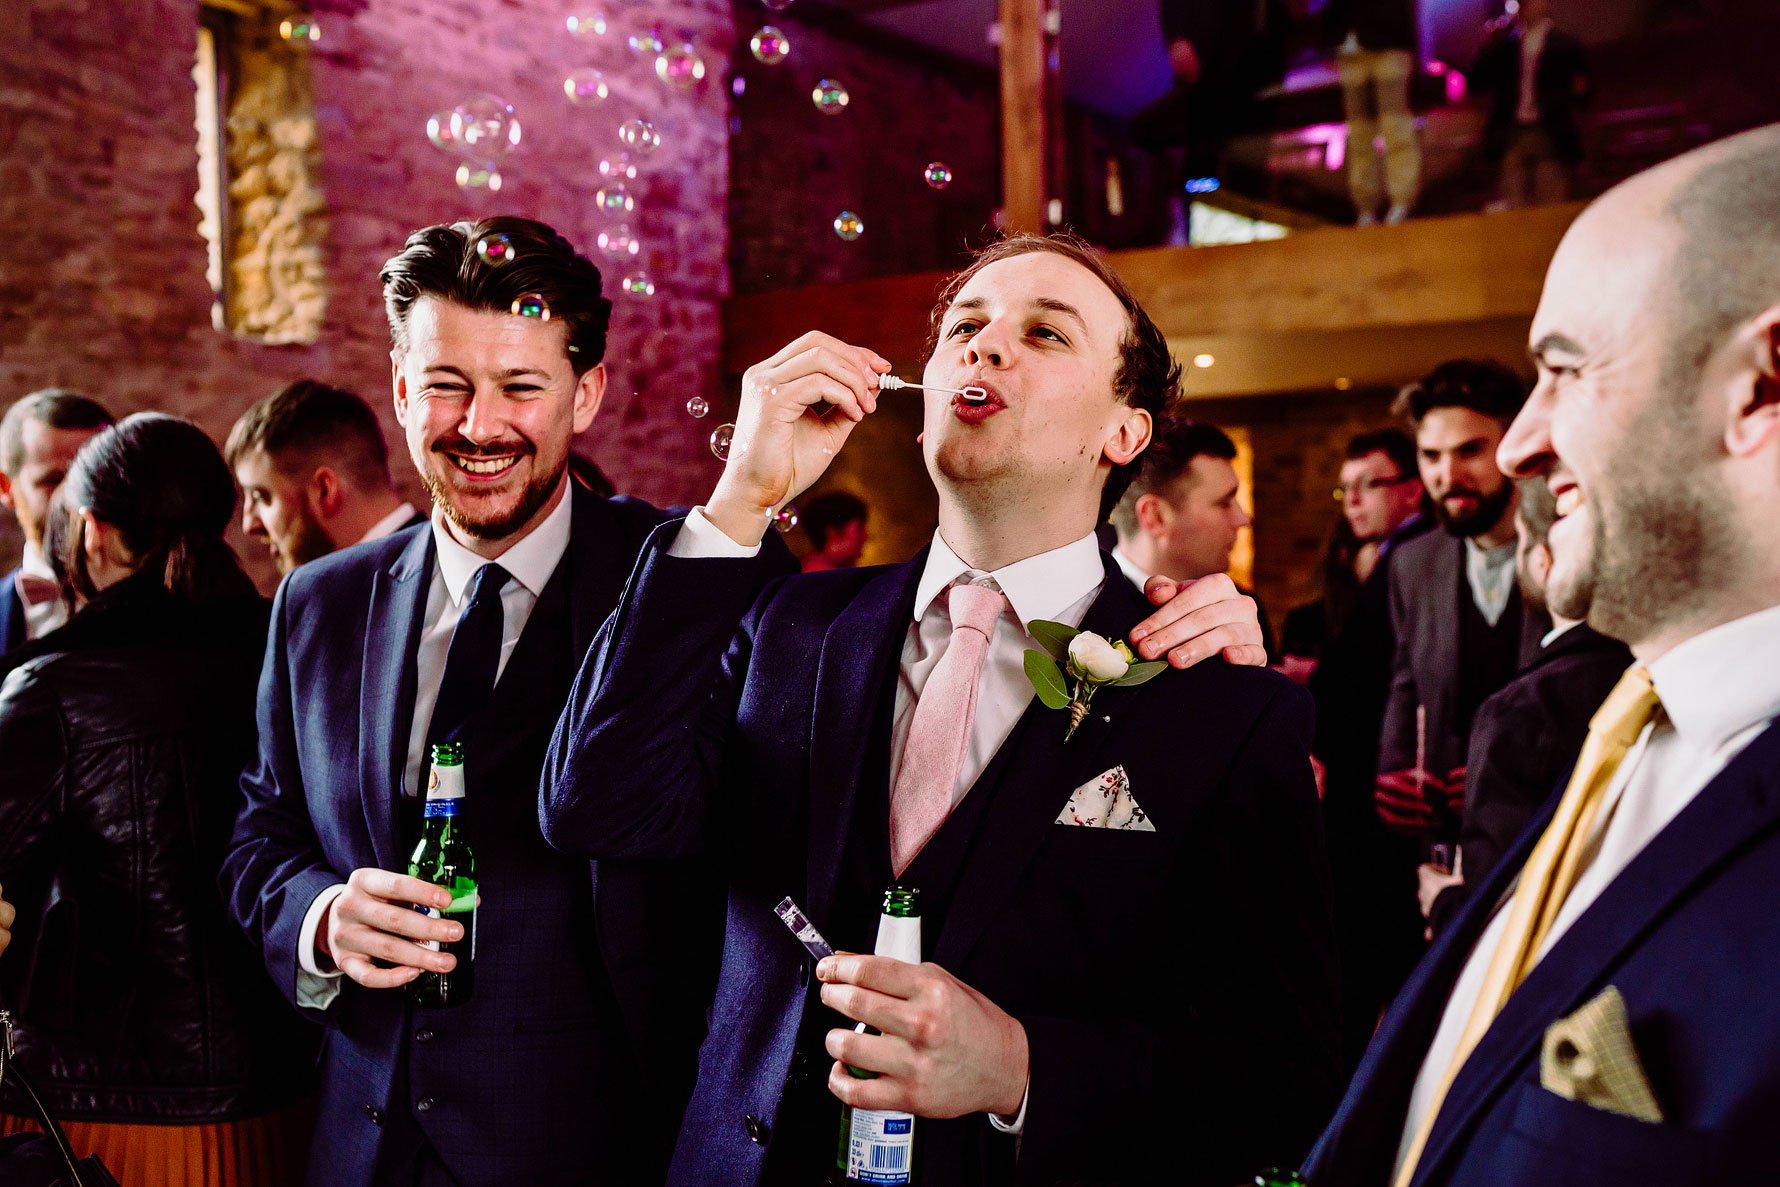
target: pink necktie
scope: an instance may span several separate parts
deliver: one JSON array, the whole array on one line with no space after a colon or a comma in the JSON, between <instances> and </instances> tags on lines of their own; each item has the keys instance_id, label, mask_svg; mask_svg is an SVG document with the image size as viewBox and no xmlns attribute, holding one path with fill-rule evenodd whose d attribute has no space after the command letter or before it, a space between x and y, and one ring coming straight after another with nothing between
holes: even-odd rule
<instances>
[{"instance_id":1,"label":"pink necktie","mask_svg":"<svg viewBox=\"0 0 1780 1187\"><path fill-rule=\"evenodd\" d=\"M948 607L953 633L920 694L905 742L898 778L891 794L890 821L892 867L898 877L952 811L954 791L972 729L981 672L997 618L1007 603L1004 595L996 588L961 583L948 590Z\"/></svg>"}]
</instances>

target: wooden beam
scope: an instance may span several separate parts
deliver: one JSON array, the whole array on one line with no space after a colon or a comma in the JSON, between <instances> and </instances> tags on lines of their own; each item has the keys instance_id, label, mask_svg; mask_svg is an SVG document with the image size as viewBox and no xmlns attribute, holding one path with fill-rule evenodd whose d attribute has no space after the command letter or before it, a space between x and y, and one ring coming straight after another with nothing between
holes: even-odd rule
<instances>
[{"instance_id":1,"label":"wooden beam","mask_svg":"<svg viewBox=\"0 0 1780 1187\"><path fill-rule=\"evenodd\" d=\"M1420 372L1392 368L1390 351L1402 349L1405 362L1422 356L1408 344L1420 340L1436 350L1460 346L1472 331L1516 361L1525 350L1507 345L1535 311L1550 256L1580 204L1411 221L1397 226L1321 229L1294 233L1281 240L1210 248L1165 248L1109 253L1108 260L1128 283L1186 364L1198 353L1212 353L1218 365L1188 375L1190 388L1203 395L1303 390L1347 376L1356 387ZM869 345L901 368L918 368L924 360L928 312L947 275L926 273L736 297L727 304L723 369L736 375L808 329L822 329L844 340Z\"/></svg>"},{"instance_id":2,"label":"wooden beam","mask_svg":"<svg viewBox=\"0 0 1780 1187\"><path fill-rule=\"evenodd\" d=\"M1000 32L1000 75L1001 139L1004 224L1008 233L1031 232L1045 231L1047 126L1045 82L1047 69L1044 24L1044 0L997 0Z\"/></svg>"}]
</instances>

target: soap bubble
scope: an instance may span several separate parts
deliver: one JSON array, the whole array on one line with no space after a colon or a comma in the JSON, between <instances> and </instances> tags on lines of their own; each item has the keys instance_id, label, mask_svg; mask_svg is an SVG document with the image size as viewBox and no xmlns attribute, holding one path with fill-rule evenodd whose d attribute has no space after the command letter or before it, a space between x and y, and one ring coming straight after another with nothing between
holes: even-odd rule
<instances>
[{"instance_id":1,"label":"soap bubble","mask_svg":"<svg viewBox=\"0 0 1780 1187\"><path fill-rule=\"evenodd\" d=\"M498 192L502 185L502 179L497 162L465 163L458 164L455 176L456 184L465 191L485 189L491 192Z\"/></svg>"},{"instance_id":2,"label":"soap bubble","mask_svg":"<svg viewBox=\"0 0 1780 1187\"><path fill-rule=\"evenodd\" d=\"M545 299L538 293L528 293L514 299L510 307L511 315L534 318L543 321L550 320L551 314Z\"/></svg>"},{"instance_id":3,"label":"soap bubble","mask_svg":"<svg viewBox=\"0 0 1780 1187\"><path fill-rule=\"evenodd\" d=\"M655 283L643 272L638 271L627 274L623 277L620 283L622 291L631 297L644 298L653 296L655 292Z\"/></svg>"},{"instance_id":4,"label":"soap bubble","mask_svg":"<svg viewBox=\"0 0 1780 1187\"><path fill-rule=\"evenodd\" d=\"M665 46L659 27L651 27L631 34L627 38L626 44L632 53L640 57L653 57L662 54Z\"/></svg>"},{"instance_id":5,"label":"soap bubble","mask_svg":"<svg viewBox=\"0 0 1780 1187\"><path fill-rule=\"evenodd\" d=\"M727 460L734 437L736 426L732 424L723 424L711 433L709 441L710 449L714 456L723 461Z\"/></svg>"},{"instance_id":6,"label":"soap bubble","mask_svg":"<svg viewBox=\"0 0 1780 1187\"><path fill-rule=\"evenodd\" d=\"M852 211L843 211L834 219L833 228L837 236L844 241L850 242L855 240L862 235L865 229L864 223L861 217Z\"/></svg>"},{"instance_id":7,"label":"soap bubble","mask_svg":"<svg viewBox=\"0 0 1780 1187\"><path fill-rule=\"evenodd\" d=\"M684 90L690 90L704 79L707 66L691 44L682 44L663 51L655 60L655 73L663 83Z\"/></svg>"},{"instance_id":8,"label":"soap bubble","mask_svg":"<svg viewBox=\"0 0 1780 1187\"><path fill-rule=\"evenodd\" d=\"M701 396L693 396L687 401L686 410L693 418L702 419L710 412L709 403Z\"/></svg>"},{"instance_id":9,"label":"soap bubble","mask_svg":"<svg viewBox=\"0 0 1780 1187\"><path fill-rule=\"evenodd\" d=\"M499 233L482 236L477 242L475 248L477 256L484 262L491 265L499 265L509 262L516 253L510 235Z\"/></svg>"},{"instance_id":10,"label":"soap bubble","mask_svg":"<svg viewBox=\"0 0 1780 1187\"><path fill-rule=\"evenodd\" d=\"M819 80L812 91L812 100L818 110L827 115L839 115L850 102L850 97L846 89L839 81L829 78Z\"/></svg>"},{"instance_id":11,"label":"soap bubble","mask_svg":"<svg viewBox=\"0 0 1780 1187\"><path fill-rule=\"evenodd\" d=\"M590 68L581 68L573 71L566 75L563 82L564 93L571 103L578 106L596 106L604 102L609 96L609 87L601 71Z\"/></svg>"},{"instance_id":12,"label":"soap bubble","mask_svg":"<svg viewBox=\"0 0 1780 1187\"><path fill-rule=\"evenodd\" d=\"M769 512L772 528L782 534L787 533L797 526L799 519L799 515L795 507L791 503L786 503L773 512Z\"/></svg>"},{"instance_id":13,"label":"soap bubble","mask_svg":"<svg viewBox=\"0 0 1780 1187\"><path fill-rule=\"evenodd\" d=\"M936 190L945 189L953 179L952 173L948 166L941 162L936 161L928 164L924 172L925 180L930 187Z\"/></svg>"},{"instance_id":14,"label":"soap bubble","mask_svg":"<svg viewBox=\"0 0 1780 1187\"><path fill-rule=\"evenodd\" d=\"M453 131L453 112L448 109L437 112L429 116L426 127L428 140L431 144L442 151L455 155L459 152L460 146Z\"/></svg>"},{"instance_id":15,"label":"soap bubble","mask_svg":"<svg viewBox=\"0 0 1780 1187\"><path fill-rule=\"evenodd\" d=\"M763 7L774 13L781 13L785 11L790 7L793 0L761 0Z\"/></svg>"},{"instance_id":16,"label":"soap bubble","mask_svg":"<svg viewBox=\"0 0 1780 1187\"><path fill-rule=\"evenodd\" d=\"M605 12L598 8L583 8L570 13L566 19L566 27L571 36L581 39L605 36L609 27L609 20Z\"/></svg>"},{"instance_id":17,"label":"soap bubble","mask_svg":"<svg viewBox=\"0 0 1780 1187\"><path fill-rule=\"evenodd\" d=\"M766 65L775 65L783 61L790 51L790 43L785 34L775 26L765 25L756 31L750 39L750 48L753 55L757 60Z\"/></svg>"},{"instance_id":18,"label":"soap bubble","mask_svg":"<svg viewBox=\"0 0 1780 1187\"><path fill-rule=\"evenodd\" d=\"M609 214L628 214L635 210L636 201L622 182L614 182L601 187L595 194L596 207Z\"/></svg>"},{"instance_id":19,"label":"soap bubble","mask_svg":"<svg viewBox=\"0 0 1780 1187\"><path fill-rule=\"evenodd\" d=\"M498 160L520 142L521 130L512 105L494 94L481 93L468 98L455 107L451 121L451 130L462 151L476 160Z\"/></svg>"},{"instance_id":20,"label":"soap bubble","mask_svg":"<svg viewBox=\"0 0 1780 1187\"><path fill-rule=\"evenodd\" d=\"M660 146L660 135L650 122L640 119L631 119L621 125L618 133L620 141L628 148L643 156L655 151Z\"/></svg>"},{"instance_id":21,"label":"soap bubble","mask_svg":"<svg viewBox=\"0 0 1780 1187\"><path fill-rule=\"evenodd\" d=\"M639 172L628 152L620 152L600 159L597 168L601 178L609 180L635 180Z\"/></svg>"},{"instance_id":22,"label":"soap bubble","mask_svg":"<svg viewBox=\"0 0 1780 1187\"><path fill-rule=\"evenodd\" d=\"M634 235L628 224L620 223L600 231L596 241L599 248L607 254L614 256L637 255L640 251L640 242Z\"/></svg>"},{"instance_id":23,"label":"soap bubble","mask_svg":"<svg viewBox=\"0 0 1780 1187\"><path fill-rule=\"evenodd\" d=\"M317 42L322 34L313 16L307 13L299 13L281 21L279 31L281 38L287 42Z\"/></svg>"}]
</instances>

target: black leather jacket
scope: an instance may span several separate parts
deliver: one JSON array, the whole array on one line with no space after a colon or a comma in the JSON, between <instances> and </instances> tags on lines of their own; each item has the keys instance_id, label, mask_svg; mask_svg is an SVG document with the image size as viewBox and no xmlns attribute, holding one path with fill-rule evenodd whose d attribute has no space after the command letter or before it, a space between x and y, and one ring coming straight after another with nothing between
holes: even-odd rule
<instances>
[{"instance_id":1,"label":"black leather jacket","mask_svg":"<svg viewBox=\"0 0 1780 1187\"><path fill-rule=\"evenodd\" d=\"M13 946L0 959L0 995L18 1018L18 1059L62 1118L195 1124L251 1117L289 1104L312 1088L316 1035L268 983L258 957L225 915L214 881L239 799L238 776L254 747L253 705L268 609L258 597L228 598L195 609L144 573L107 589L62 628L0 659L0 883L19 914Z\"/></svg>"}]
</instances>

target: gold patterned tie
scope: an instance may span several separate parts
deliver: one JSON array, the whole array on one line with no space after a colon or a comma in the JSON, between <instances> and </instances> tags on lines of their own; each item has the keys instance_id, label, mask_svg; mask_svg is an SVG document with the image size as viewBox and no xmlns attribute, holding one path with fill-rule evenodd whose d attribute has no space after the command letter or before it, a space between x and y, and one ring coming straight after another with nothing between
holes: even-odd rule
<instances>
[{"instance_id":1,"label":"gold patterned tie","mask_svg":"<svg viewBox=\"0 0 1780 1187\"><path fill-rule=\"evenodd\" d=\"M1558 914L1581 873L1605 794L1624 758L1661 706L1646 668L1629 669L1591 720L1585 744L1553 818L1530 854L1508 907L1508 921L1488 966L1483 983L1451 1061L1411 1143L1395 1181L1395 1187L1408 1187L1442 1104L1458 1072L1516 988L1530 972Z\"/></svg>"}]
</instances>

